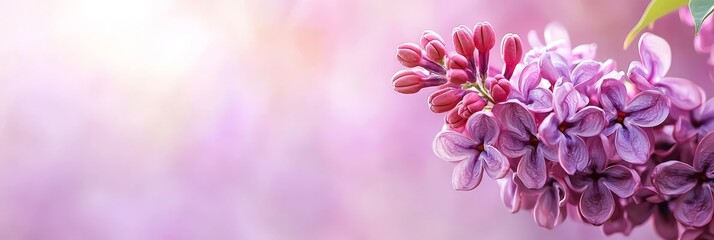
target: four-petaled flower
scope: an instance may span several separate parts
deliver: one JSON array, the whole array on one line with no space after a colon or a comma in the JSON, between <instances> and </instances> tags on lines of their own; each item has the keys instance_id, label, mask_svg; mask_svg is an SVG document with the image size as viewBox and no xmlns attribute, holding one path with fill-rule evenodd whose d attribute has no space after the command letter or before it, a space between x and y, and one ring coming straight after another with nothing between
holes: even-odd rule
<instances>
[{"instance_id":1,"label":"four-petaled flower","mask_svg":"<svg viewBox=\"0 0 714 240\"><path fill-rule=\"evenodd\" d=\"M538 137L535 119L522 103L514 101L510 101L496 105L493 109L494 114L500 121L502 130L500 144L501 152L507 157L519 159L516 172L526 187L534 189L541 188L545 185L547 177L546 159L552 160L557 158L554 148L545 145Z\"/></svg>"},{"instance_id":2,"label":"four-petaled flower","mask_svg":"<svg viewBox=\"0 0 714 240\"><path fill-rule=\"evenodd\" d=\"M573 175L568 176L568 182L570 187L577 192L582 192L579 202L579 209L582 216L585 220L595 225L600 225L604 223L612 216L615 210L615 199L612 194L613 193L621 198L626 198L631 196L635 193L640 183L640 178L636 171L623 165L616 164L608 166L607 141L603 141L601 136L586 139L589 152L589 165L583 170L577 172Z\"/></svg>"},{"instance_id":3,"label":"four-petaled flower","mask_svg":"<svg viewBox=\"0 0 714 240\"><path fill-rule=\"evenodd\" d=\"M592 137L600 134L606 123L603 111L595 106L589 106L582 108L585 103L581 96L571 83L567 82L555 88L554 99L554 111L544 119L540 126L539 130L543 140L546 143L558 147L558 158L561 165L568 174L572 174L577 170L582 170L587 165L588 157L588 152L583 137Z\"/></svg>"},{"instance_id":4,"label":"four-petaled flower","mask_svg":"<svg viewBox=\"0 0 714 240\"><path fill-rule=\"evenodd\" d=\"M657 91L651 90L643 91L636 95L632 100L628 101L627 91L623 82L613 79L606 79L601 84L599 92L600 101L610 125L603 130L605 135L615 134L615 148L618 154L622 159L631 163L641 164L647 161L651 152L653 151L651 143L643 127L654 127L662 123L667 117L669 113L669 102L667 98Z\"/></svg>"},{"instance_id":5,"label":"four-petaled flower","mask_svg":"<svg viewBox=\"0 0 714 240\"><path fill-rule=\"evenodd\" d=\"M509 162L494 145L499 137L498 125L493 115L488 112L478 112L470 117L466 124L466 129L464 134L448 130L438 134L434 142L434 151L437 156L447 161L459 161L454 170L452 180L453 187L457 190L471 190L478 186L482 178L482 174L484 170L492 178L496 179L504 177L509 169Z\"/></svg>"},{"instance_id":6,"label":"four-petaled flower","mask_svg":"<svg viewBox=\"0 0 714 240\"><path fill-rule=\"evenodd\" d=\"M660 193L667 195L682 195L677 198L674 214L679 222L688 226L699 227L706 225L711 221L713 211L712 186L714 178L714 134L710 133L701 140L694 153L694 157L692 165L678 161L669 161L661 164L656 167L653 173L654 177L653 184Z\"/></svg>"}]
</instances>

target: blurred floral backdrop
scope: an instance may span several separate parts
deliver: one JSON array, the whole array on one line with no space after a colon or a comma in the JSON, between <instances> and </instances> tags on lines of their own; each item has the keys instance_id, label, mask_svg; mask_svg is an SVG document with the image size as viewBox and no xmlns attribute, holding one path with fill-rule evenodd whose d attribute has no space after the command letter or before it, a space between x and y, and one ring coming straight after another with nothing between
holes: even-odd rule
<instances>
[{"instance_id":1,"label":"blurred floral backdrop","mask_svg":"<svg viewBox=\"0 0 714 240\"><path fill-rule=\"evenodd\" d=\"M605 238L598 228L569 222L550 232L536 226L528 213L508 214L500 203L497 184L489 181L472 192L456 192L450 187L452 165L433 156L430 143L442 120L426 109L425 93L405 97L391 91L390 76L401 67L394 58L395 49L400 43L417 41L423 29L432 29L448 37L452 26L489 20L497 30L525 34L532 29L539 31L550 21L559 21L569 29L573 43L598 43L598 60L611 57L623 63L638 59L635 47L622 51L623 38L639 17L647 1L595 0L433 0L429 1L225 0L196 1L186 0L63 0L55 1L0 1L0 239L553 239L623 239L622 235ZM674 49L671 75L688 78L703 86L709 95L714 94L706 55L696 54L692 46L693 30L672 14L657 22L655 32L668 40ZM650 223L632 233L633 239L653 239Z\"/></svg>"}]
</instances>

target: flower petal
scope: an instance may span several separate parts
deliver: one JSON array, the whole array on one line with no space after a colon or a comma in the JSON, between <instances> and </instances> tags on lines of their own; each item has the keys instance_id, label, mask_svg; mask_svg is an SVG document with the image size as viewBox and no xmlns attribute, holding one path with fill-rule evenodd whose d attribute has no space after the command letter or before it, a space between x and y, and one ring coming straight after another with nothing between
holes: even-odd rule
<instances>
[{"instance_id":1,"label":"flower petal","mask_svg":"<svg viewBox=\"0 0 714 240\"><path fill-rule=\"evenodd\" d=\"M588 153L588 165L595 169L597 171L603 171L607 164L610 154L608 154L609 145L606 138L599 136L594 137L586 138L585 142Z\"/></svg>"},{"instance_id":2,"label":"flower petal","mask_svg":"<svg viewBox=\"0 0 714 240\"><path fill-rule=\"evenodd\" d=\"M537 148L543 155L545 158L551 161L557 161L558 159L558 150L559 146L557 145L549 145L545 144L541 141L538 145Z\"/></svg>"},{"instance_id":3,"label":"flower petal","mask_svg":"<svg viewBox=\"0 0 714 240\"><path fill-rule=\"evenodd\" d=\"M576 171L585 169L588 164L588 153L585 142L579 137L575 136L573 137L567 136L559 145L558 157L560 164L563 168L565 172L571 175L575 173Z\"/></svg>"},{"instance_id":4,"label":"flower petal","mask_svg":"<svg viewBox=\"0 0 714 240\"><path fill-rule=\"evenodd\" d=\"M662 38L650 33L644 33L640 39L639 45L640 57L644 66L648 69L651 75L646 77L652 81L652 78L666 75L671 65L671 50L669 45L666 40L662 39Z\"/></svg>"},{"instance_id":5,"label":"flower petal","mask_svg":"<svg viewBox=\"0 0 714 240\"><path fill-rule=\"evenodd\" d=\"M644 130L637 126L630 125L620 129L616 132L615 139L615 147L619 156L625 161L636 164L641 164L646 162L649 158L649 153L652 151L652 147L647 135Z\"/></svg>"},{"instance_id":6,"label":"flower petal","mask_svg":"<svg viewBox=\"0 0 714 240\"><path fill-rule=\"evenodd\" d=\"M531 90L529 94L526 99L526 103L527 103L526 107L530 110L537 113L550 112L553 108L553 96L550 90L543 88L538 87L532 90Z\"/></svg>"},{"instance_id":7,"label":"flower petal","mask_svg":"<svg viewBox=\"0 0 714 240\"><path fill-rule=\"evenodd\" d=\"M512 158L517 158L523 156L528 151L532 150L532 147L528 145L528 140L529 136L521 134L511 131L503 131L500 138L499 143L499 150L506 156Z\"/></svg>"},{"instance_id":8,"label":"flower petal","mask_svg":"<svg viewBox=\"0 0 714 240\"><path fill-rule=\"evenodd\" d=\"M665 96L654 90L641 91L629 104L628 104L624 110L629 115L624 119L635 125L646 127L653 127L662 123L667 117L669 113L669 101Z\"/></svg>"},{"instance_id":9,"label":"flower petal","mask_svg":"<svg viewBox=\"0 0 714 240\"><path fill-rule=\"evenodd\" d=\"M573 70L571 74L571 80L575 88L579 88L580 86L589 85L601 78L604 73L600 71L601 67L601 64L595 61L591 60L584 60L577 65Z\"/></svg>"},{"instance_id":10,"label":"flower petal","mask_svg":"<svg viewBox=\"0 0 714 240\"><path fill-rule=\"evenodd\" d=\"M480 153L479 160L485 163L484 168L486 172L491 178L496 179L502 178L508 173L509 167L509 162L507 158L499 152L499 150L494 147L490 145L486 145L484 152Z\"/></svg>"},{"instance_id":11,"label":"flower petal","mask_svg":"<svg viewBox=\"0 0 714 240\"><path fill-rule=\"evenodd\" d=\"M702 104L705 99L703 95L703 89L689 80L681 78L677 78L665 77L656 83L656 86L664 92L670 100L672 104L683 110L693 110Z\"/></svg>"},{"instance_id":12,"label":"flower petal","mask_svg":"<svg viewBox=\"0 0 714 240\"><path fill-rule=\"evenodd\" d=\"M609 189L605 185L600 182L597 182L586 189L582 195L579 204L581 214L586 221L595 225L601 225L613 215L615 206L614 199Z\"/></svg>"},{"instance_id":13,"label":"flower petal","mask_svg":"<svg viewBox=\"0 0 714 240\"><path fill-rule=\"evenodd\" d=\"M529 92L537 86L538 86L541 80L540 69L537 63L533 63L526 66L521 72L520 77L518 83L519 91L525 95L528 95Z\"/></svg>"},{"instance_id":14,"label":"flower petal","mask_svg":"<svg viewBox=\"0 0 714 240\"><path fill-rule=\"evenodd\" d=\"M479 143L490 145L494 144L498 138L499 134L499 126L494 117L490 112L477 112L470 117L466 124L467 132L471 134L472 139Z\"/></svg>"},{"instance_id":15,"label":"flower petal","mask_svg":"<svg viewBox=\"0 0 714 240\"><path fill-rule=\"evenodd\" d=\"M656 166L653 172L653 179L652 179L654 187L661 193L667 195L679 195L691 190L697 183L695 176L696 172L693 167L685 163L677 161L667 161Z\"/></svg>"},{"instance_id":16,"label":"flower petal","mask_svg":"<svg viewBox=\"0 0 714 240\"><path fill-rule=\"evenodd\" d=\"M687 226L701 227L707 224L711 221L714 209L712 205L712 195L710 187L706 184L702 184L692 189L681 196L677 199L676 206L674 213L675 218L681 223Z\"/></svg>"},{"instance_id":17,"label":"flower petal","mask_svg":"<svg viewBox=\"0 0 714 240\"><path fill-rule=\"evenodd\" d=\"M537 200L536 205L534 209L534 216L536 223L540 226L548 229L552 229L559 224L560 216L561 215L559 203L559 194L558 190L552 187L548 187L545 191L541 193Z\"/></svg>"},{"instance_id":18,"label":"flower petal","mask_svg":"<svg viewBox=\"0 0 714 240\"><path fill-rule=\"evenodd\" d=\"M534 134L536 131L536 124L533 116L521 103L514 101L507 101L509 102L500 103L494 106L493 111L496 117L500 122L504 130L510 131L525 135L530 134Z\"/></svg>"},{"instance_id":19,"label":"flower petal","mask_svg":"<svg viewBox=\"0 0 714 240\"><path fill-rule=\"evenodd\" d=\"M601 83L599 91L600 102L604 110L609 111L620 111L624 109L627 95L627 91L623 82L615 79L606 79Z\"/></svg>"},{"instance_id":20,"label":"flower petal","mask_svg":"<svg viewBox=\"0 0 714 240\"><path fill-rule=\"evenodd\" d=\"M714 178L714 133L708 133L699 143L695 151L693 165L694 169L705 172L709 178Z\"/></svg>"},{"instance_id":21,"label":"flower petal","mask_svg":"<svg viewBox=\"0 0 714 240\"><path fill-rule=\"evenodd\" d=\"M559 121L566 120L569 116L573 116L579 108L585 104L580 96L579 92L575 89L571 83L566 82L561 85L554 88L553 98L554 106L554 112Z\"/></svg>"},{"instance_id":22,"label":"flower petal","mask_svg":"<svg viewBox=\"0 0 714 240\"><path fill-rule=\"evenodd\" d=\"M443 131L437 135L434 141L433 148L434 153L440 158L447 161L459 161L474 157L474 155L478 152L472 147L478 143L473 140L459 133L452 131Z\"/></svg>"},{"instance_id":23,"label":"flower petal","mask_svg":"<svg viewBox=\"0 0 714 240\"><path fill-rule=\"evenodd\" d=\"M544 32L545 41L547 45L553 45L557 44L557 46L564 48L570 48L570 42L569 35L565 27L561 24L556 22L552 22L547 25Z\"/></svg>"},{"instance_id":24,"label":"flower petal","mask_svg":"<svg viewBox=\"0 0 714 240\"><path fill-rule=\"evenodd\" d=\"M572 124L572 126L566 130L566 133L575 135L583 137L590 137L595 136L601 133L605 126L606 122L603 110L593 106L589 106L584 108L568 119L566 121Z\"/></svg>"},{"instance_id":25,"label":"flower petal","mask_svg":"<svg viewBox=\"0 0 714 240\"><path fill-rule=\"evenodd\" d=\"M545 160L542 154L536 151L528 151L521 159L517 168L517 174L527 188L536 189L542 188L545 184L547 175Z\"/></svg>"},{"instance_id":26,"label":"flower petal","mask_svg":"<svg viewBox=\"0 0 714 240\"><path fill-rule=\"evenodd\" d=\"M640 177L635 170L626 167L621 165L614 165L607 168L603 171L603 184L608 187L611 191L621 198L625 198L629 197L633 195L637 189L640 183Z\"/></svg>"},{"instance_id":27,"label":"flower petal","mask_svg":"<svg viewBox=\"0 0 714 240\"><path fill-rule=\"evenodd\" d=\"M520 204L521 200L520 195L520 186L516 183L515 178L515 174L509 174L505 177L497 180L501 190L500 191L501 198L503 202L506 209L513 213L517 212L520 208Z\"/></svg>"},{"instance_id":28,"label":"flower petal","mask_svg":"<svg viewBox=\"0 0 714 240\"><path fill-rule=\"evenodd\" d=\"M559 80L557 79L564 78L569 78L569 69L563 58L558 55L550 52L546 52L541 56L539 60L540 74L542 78L548 80L552 84Z\"/></svg>"},{"instance_id":29,"label":"flower petal","mask_svg":"<svg viewBox=\"0 0 714 240\"><path fill-rule=\"evenodd\" d=\"M466 191L471 190L475 188L480 184L482 178L483 168L482 163L479 159L473 158L469 158L471 159L464 160L458 163L454 169L452 179L452 184L455 189L461 191Z\"/></svg>"},{"instance_id":30,"label":"flower petal","mask_svg":"<svg viewBox=\"0 0 714 240\"><path fill-rule=\"evenodd\" d=\"M563 133L559 129L559 125L562 123L558 119L554 113L547 116L539 126L539 135L541 136L541 140L547 144L552 145L559 144L563 137Z\"/></svg>"},{"instance_id":31,"label":"flower petal","mask_svg":"<svg viewBox=\"0 0 714 240\"><path fill-rule=\"evenodd\" d=\"M595 55L596 55L597 45L593 43L591 44L582 44L575 47L572 50L573 57L577 59L594 59Z\"/></svg>"}]
</instances>

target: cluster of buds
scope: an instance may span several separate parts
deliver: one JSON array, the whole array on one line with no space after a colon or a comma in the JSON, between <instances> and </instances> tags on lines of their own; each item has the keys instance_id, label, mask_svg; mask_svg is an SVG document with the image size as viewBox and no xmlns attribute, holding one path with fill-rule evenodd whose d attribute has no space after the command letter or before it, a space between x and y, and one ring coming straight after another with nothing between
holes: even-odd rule
<instances>
[{"instance_id":1,"label":"cluster of buds","mask_svg":"<svg viewBox=\"0 0 714 240\"><path fill-rule=\"evenodd\" d=\"M601 227L606 234L621 233L629 235L633 228L651 219L659 236L665 239L696 239L714 236L714 180L714 99L707 101L703 89L689 80L666 76L671 64L671 50L664 39L649 33L643 34L639 42L640 60L631 62L626 72L618 70L613 60L595 61L596 44L587 44L571 47L567 31L557 23L546 26L544 45L533 30L527 38L532 50L525 52L518 34L506 34L501 41L502 68L489 65L489 52L495 45L495 32L489 23L479 23L472 29L462 26L455 28L452 35L455 51L449 52L440 35L430 31L424 33L419 44L404 44L399 47L396 58L408 69L397 72L392 79L396 92L411 94L432 86L435 91L428 97L430 110L436 113L446 113L444 127L434 140L434 152L441 159L455 163L452 182L456 190L471 190L479 186L484 173L501 185L501 197L506 208L513 213L522 210L532 211L536 224L549 229L558 226L567 218Z\"/></svg>"}]
</instances>

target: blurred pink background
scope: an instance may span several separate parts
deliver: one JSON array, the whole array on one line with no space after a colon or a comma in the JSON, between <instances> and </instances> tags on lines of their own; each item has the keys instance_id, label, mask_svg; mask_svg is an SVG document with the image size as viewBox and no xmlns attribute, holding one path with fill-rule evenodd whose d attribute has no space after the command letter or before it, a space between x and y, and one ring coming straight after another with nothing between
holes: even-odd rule
<instances>
[{"instance_id":1,"label":"blurred pink background","mask_svg":"<svg viewBox=\"0 0 714 240\"><path fill-rule=\"evenodd\" d=\"M176 0L64 0L56 1L0 1L0 239L554 239L623 239L622 234L606 238L597 227L569 222L549 232L536 226L530 213L509 214L500 202L496 181L486 180L473 192L455 192L451 187L452 164L437 159L431 152L431 141L441 125L442 116L428 112L425 93L406 96L391 91L390 76L401 68L393 56L399 43L416 42L424 29L438 30L450 43L450 28L460 24L472 26L478 21L491 21L499 36L511 31L525 37L530 28L540 32L549 21L560 21L570 30L573 43L598 43L598 60L613 57L625 71L629 61L638 59L636 45L623 52L622 41L645 7L647 1L597 0L436 0L430 1L228 0L202 1ZM692 46L693 31L674 14L658 21L654 31L669 40L674 52L671 76L685 77L702 84L711 97L714 87L708 75L707 56L695 53ZM655 236L649 223L633 232L632 239L651 239Z\"/></svg>"}]
</instances>

